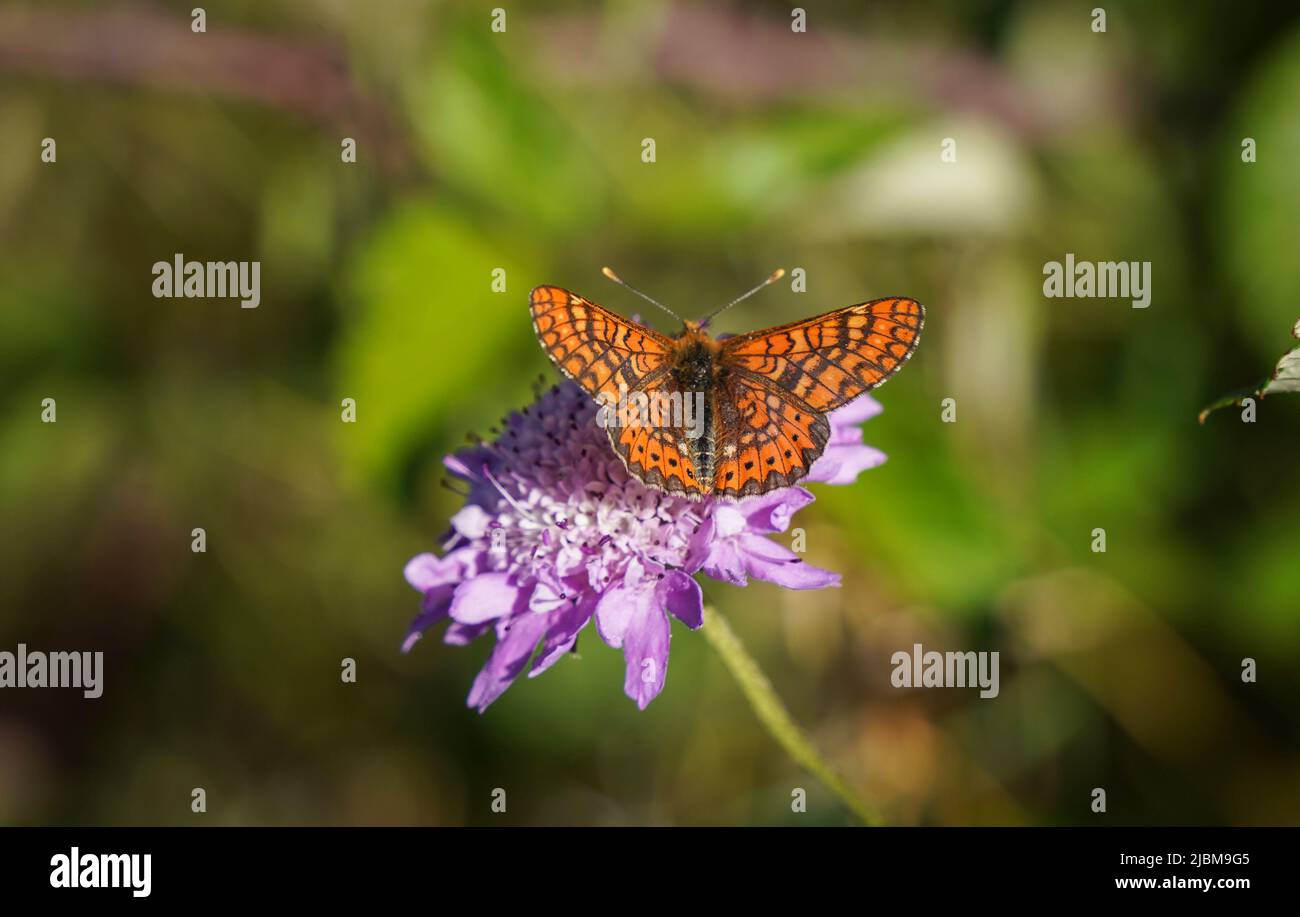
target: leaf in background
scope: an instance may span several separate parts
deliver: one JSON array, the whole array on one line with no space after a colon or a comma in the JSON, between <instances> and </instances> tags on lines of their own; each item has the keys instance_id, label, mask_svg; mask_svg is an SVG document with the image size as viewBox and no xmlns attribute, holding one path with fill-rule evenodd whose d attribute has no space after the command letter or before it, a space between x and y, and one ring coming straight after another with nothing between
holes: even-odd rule
<instances>
[{"instance_id":1,"label":"leaf in background","mask_svg":"<svg viewBox=\"0 0 1300 917\"><path fill-rule=\"evenodd\" d=\"M452 418L498 416L518 372L506 355L524 346L535 347L527 311L527 291L539 278L517 241L493 244L450 214L426 203L417 203L391 214L357 253L347 273L347 295L355 310L344 318L344 328L336 353L338 389L332 410L339 412L339 400L348 396L357 400L357 424L341 425L346 452L365 478L390 477L431 428ZM508 288L503 294L491 290L492 270L505 268ZM495 407L479 409L480 403L496 401Z\"/></svg>"},{"instance_id":2,"label":"leaf in background","mask_svg":"<svg viewBox=\"0 0 1300 917\"><path fill-rule=\"evenodd\" d=\"M1282 357L1277 366L1271 379L1266 383L1261 391L1261 395L1265 395L1277 393L1292 393L1300 391L1300 348L1294 348Z\"/></svg>"},{"instance_id":3,"label":"leaf in background","mask_svg":"<svg viewBox=\"0 0 1300 917\"><path fill-rule=\"evenodd\" d=\"M1270 394L1300 392L1300 346L1285 353L1277 364L1272 375L1257 385L1236 390L1222 396L1204 408L1198 416L1198 421L1203 424L1211 412L1235 404L1239 404L1244 398L1251 397L1262 398ZM1293 336L1300 338L1300 320L1293 328Z\"/></svg>"},{"instance_id":4,"label":"leaf in background","mask_svg":"<svg viewBox=\"0 0 1300 917\"><path fill-rule=\"evenodd\" d=\"M588 224L602 195L601 171L573 129L538 92L530 76L517 73L490 40L461 33L451 39L425 72L407 82L406 108L428 165L449 186L512 214L523 215L549 230L575 229Z\"/></svg>"}]
</instances>

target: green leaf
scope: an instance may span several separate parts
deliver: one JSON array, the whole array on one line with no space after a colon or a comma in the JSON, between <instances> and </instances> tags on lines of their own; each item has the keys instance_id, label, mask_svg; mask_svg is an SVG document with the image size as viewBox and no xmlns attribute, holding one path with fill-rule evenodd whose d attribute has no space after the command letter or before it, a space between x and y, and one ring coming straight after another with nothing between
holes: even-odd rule
<instances>
[{"instance_id":1,"label":"green leaf","mask_svg":"<svg viewBox=\"0 0 1300 917\"><path fill-rule=\"evenodd\" d=\"M1217 410L1231 406L1241 404L1242 400L1248 397L1258 397L1261 390L1268 380L1258 384L1238 389L1220 396L1200 411L1198 415L1198 422L1204 424L1209 415Z\"/></svg>"},{"instance_id":2,"label":"green leaf","mask_svg":"<svg viewBox=\"0 0 1300 917\"><path fill-rule=\"evenodd\" d=\"M347 272L347 291L356 311L346 317L336 359L339 386L333 409L337 412L340 398L351 397L358 403L356 424L339 424L346 454L364 479L390 479L436 430L454 423L467 431L495 416L517 377L500 369L537 350L529 326L526 296L539 275L519 239L490 239L438 207L420 201L397 210L363 246ZM508 289L503 293L491 290L492 270L505 269Z\"/></svg>"},{"instance_id":3,"label":"green leaf","mask_svg":"<svg viewBox=\"0 0 1300 917\"><path fill-rule=\"evenodd\" d=\"M1203 409L1198 416L1198 421L1203 424L1208 416L1216 410L1235 404L1240 404L1243 399L1250 397L1262 398L1270 394L1300 392L1300 347L1296 347L1284 354L1277 364L1272 375L1256 385L1238 389L1221 396ZM1293 328L1293 335L1300 339L1300 320Z\"/></svg>"},{"instance_id":4,"label":"green leaf","mask_svg":"<svg viewBox=\"0 0 1300 917\"><path fill-rule=\"evenodd\" d=\"M1300 348L1294 348L1282 357L1277 366L1271 379L1267 381L1259 393L1265 395L1276 393L1292 393L1300 391Z\"/></svg>"}]
</instances>

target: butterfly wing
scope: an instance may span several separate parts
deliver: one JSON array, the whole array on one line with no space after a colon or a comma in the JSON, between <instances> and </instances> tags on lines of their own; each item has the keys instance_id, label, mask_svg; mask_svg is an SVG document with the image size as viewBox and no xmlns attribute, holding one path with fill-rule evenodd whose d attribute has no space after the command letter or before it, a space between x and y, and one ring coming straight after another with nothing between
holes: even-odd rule
<instances>
[{"instance_id":1,"label":"butterfly wing","mask_svg":"<svg viewBox=\"0 0 1300 917\"><path fill-rule=\"evenodd\" d=\"M863 303L771 329L731 338L721 343L719 361L728 374L716 412L714 493L733 499L788 486L805 476L825 449L831 430L824 415L883 383L899 370L916 348L924 321L924 309L917 301L905 298L886 298Z\"/></svg>"},{"instance_id":2,"label":"butterfly wing","mask_svg":"<svg viewBox=\"0 0 1300 917\"><path fill-rule=\"evenodd\" d=\"M769 380L743 371L731 373L719 392L715 412L713 493L726 498L736 498L763 493L793 484L808 473L813 463L822 453L829 438L830 426L825 416L809 407L799 399L781 391Z\"/></svg>"},{"instance_id":3,"label":"butterfly wing","mask_svg":"<svg viewBox=\"0 0 1300 917\"><path fill-rule=\"evenodd\" d=\"M667 372L673 347L671 340L656 332L617 315L573 293L554 286L537 286L530 295L530 310L536 335L543 348L559 369L593 396L618 397L620 383L631 391L659 374Z\"/></svg>"},{"instance_id":4,"label":"butterfly wing","mask_svg":"<svg viewBox=\"0 0 1300 917\"><path fill-rule=\"evenodd\" d=\"M631 401L643 395L650 405L647 412L651 423L640 422L637 416L620 417L620 425L609 427L608 432L611 443L631 474L647 485L670 493L695 499L708 493L709 482L701 480L693 456L696 445L689 437L688 428L679 423L675 426L661 421L679 422L682 418L680 405L693 396L678 389L670 374L664 374L632 393ZM629 409L625 414L636 415L638 411Z\"/></svg>"},{"instance_id":5,"label":"butterfly wing","mask_svg":"<svg viewBox=\"0 0 1300 917\"><path fill-rule=\"evenodd\" d=\"M650 486L676 494L698 496L706 491L699 479L681 428L636 422L636 418L621 416L616 408L620 384L630 403L636 404L636 398L689 397L678 392L669 371L676 351L672 340L559 287L540 286L531 291L530 306L535 331L545 351L564 374L607 404L617 422L608 426L609 439L631 474Z\"/></svg>"},{"instance_id":6,"label":"butterfly wing","mask_svg":"<svg viewBox=\"0 0 1300 917\"><path fill-rule=\"evenodd\" d=\"M924 309L918 301L906 298L886 298L866 302L793 323L728 339L722 343L721 358L723 364L763 378L817 412L829 412L878 386L894 375L915 351L924 322Z\"/></svg>"}]
</instances>

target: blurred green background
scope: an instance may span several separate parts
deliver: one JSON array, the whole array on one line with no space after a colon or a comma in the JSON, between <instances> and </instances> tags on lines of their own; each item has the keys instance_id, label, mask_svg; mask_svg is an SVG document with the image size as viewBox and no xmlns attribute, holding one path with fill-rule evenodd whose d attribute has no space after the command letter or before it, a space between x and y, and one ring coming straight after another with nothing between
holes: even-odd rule
<instances>
[{"instance_id":1,"label":"blurred green background","mask_svg":"<svg viewBox=\"0 0 1300 917\"><path fill-rule=\"evenodd\" d=\"M894 824L1300 823L1300 487L1300 399L1268 398L1250 425L1232 408L1196 425L1202 404L1271 370L1300 311L1300 11L1246 4L1108 3L1106 33L1092 32L1092 3L806 4L808 33L794 34L787 4L507 4L506 32L492 32L490 3L210 2L205 34L190 31L190 3L6 3L0 6L0 493L3 510L0 647L105 651L104 697L55 690L0 692L0 824L849 824L852 817L765 734L704 638L677 627L666 691L643 713L622 694L622 655L584 633L580 656L513 688L482 717L463 702L491 643L397 651L419 599L401 578L408 557L434 548L458 499L442 487L441 456L528 400L531 379L555 375L533 338L525 303L532 285L557 282L629 315L646 308L598 275L604 263L686 315L701 315L780 266L807 271L807 293L779 284L723 317L716 331L747 331L890 293L927 303L927 333L910 367L878 393L886 411L865 432L891 459L802 512L810 561L844 572L844 589L810 593L704 584L833 765ZM889 657L912 646L1001 651L1001 695L892 689ZM192 260L261 260L263 303L152 298L151 264L180 252ZM1044 261L1078 259L1152 261L1153 301L1043 298ZM358 660L358 684L340 683L341 658ZM191 788L206 788L208 814L190 813ZM1089 812L1093 787L1107 789L1108 814ZM1242 658L1258 660L1258 684L1241 683ZM791 813L792 788L808 789L808 813ZM357 139L358 162L341 163L341 138ZM44 397L57 398L57 424L40 423ZM189 550L195 526L208 530L207 554ZM508 812L489 811L493 788L508 790ZM339 422L345 397L357 399L357 424ZM940 422L942 399L957 399L958 422ZM57 140L57 163L40 162L42 138ZM1242 163L1242 138L1257 140L1258 162ZM1091 552L1093 528L1106 528L1108 552Z\"/></svg>"}]
</instances>

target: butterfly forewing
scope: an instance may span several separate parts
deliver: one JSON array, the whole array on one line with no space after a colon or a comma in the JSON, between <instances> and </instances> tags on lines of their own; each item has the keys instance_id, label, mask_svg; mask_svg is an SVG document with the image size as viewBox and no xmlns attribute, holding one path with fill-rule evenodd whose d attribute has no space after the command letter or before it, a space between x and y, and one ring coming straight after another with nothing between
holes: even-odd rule
<instances>
[{"instance_id":1,"label":"butterfly forewing","mask_svg":"<svg viewBox=\"0 0 1300 917\"><path fill-rule=\"evenodd\" d=\"M723 342L720 358L722 364L761 376L816 411L825 412L835 409L888 380L915 351L924 321L924 310L918 301L906 298L886 298L863 303L769 330L742 335Z\"/></svg>"},{"instance_id":2,"label":"butterfly forewing","mask_svg":"<svg viewBox=\"0 0 1300 917\"><path fill-rule=\"evenodd\" d=\"M620 384L632 391L655 374L666 370L674 347L671 339L611 312L575 294L555 286L539 286L530 293L530 308L535 332L544 349L560 370L594 396L603 395L617 398Z\"/></svg>"}]
</instances>

